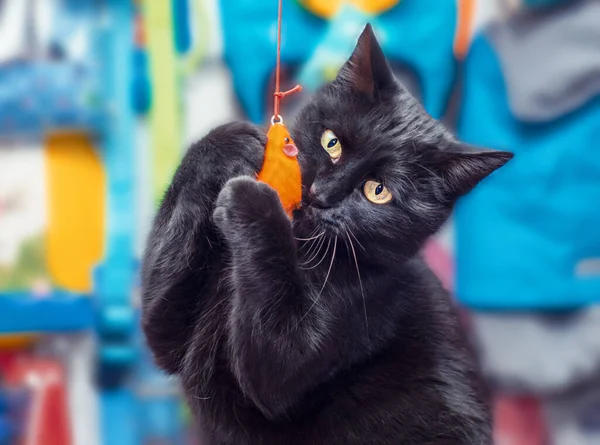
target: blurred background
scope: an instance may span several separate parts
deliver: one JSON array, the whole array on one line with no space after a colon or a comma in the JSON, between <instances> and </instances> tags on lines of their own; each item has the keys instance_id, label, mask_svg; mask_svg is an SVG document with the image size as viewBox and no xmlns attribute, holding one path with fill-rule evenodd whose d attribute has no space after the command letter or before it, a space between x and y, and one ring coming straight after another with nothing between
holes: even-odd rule
<instances>
[{"instance_id":1,"label":"blurred background","mask_svg":"<svg viewBox=\"0 0 600 445\"><path fill-rule=\"evenodd\" d=\"M187 145L219 124L239 118L266 125L270 119L275 61L277 0L0 0L0 445L195 445L193 424L175 382L154 368L138 329L139 261L153 213ZM442 120L462 139L474 145L514 151L516 159L484 181L478 189L460 203L451 223L425 249L426 257L456 299L494 395L496 445L599 445L600 437L600 0L283 0L283 87L300 82L306 91L285 101L283 117L291 117L299 102L333 77L350 53L365 22L371 22L397 75L433 116Z\"/></svg>"}]
</instances>

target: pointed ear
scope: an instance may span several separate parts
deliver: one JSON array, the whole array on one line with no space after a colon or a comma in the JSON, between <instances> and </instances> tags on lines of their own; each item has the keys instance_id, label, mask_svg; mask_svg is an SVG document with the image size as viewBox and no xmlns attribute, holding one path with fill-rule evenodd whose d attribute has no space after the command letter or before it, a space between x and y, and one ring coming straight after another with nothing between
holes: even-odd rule
<instances>
[{"instance_id":1,"label":"pointed ear","mask_svg":"<svg viewBox=\"0 0 600 445\"><path fill-rule=\"evenodd\" d=\"M430 160L429 165L438 176L443 180L444 188L448 198L454 200L468 193L482 180L493 172L507 163L514 156L511 152L474 149L465 145L458 144L447 150L437 150Z\"/></svg>"},{"instance_id":2,"label":"pointed ear","mask_svg":"<svg viewBox=\"0 0 600 445\"><path fill-rule=\"evenodd\" d=\"M370 24L367 24L359 38L353 53L349 59L340 70L335 82L350 86L354 90L374 96L378 93L387 89L396 87L396 82L392 71L377 40Z\"/></svg>"}]
</instances>

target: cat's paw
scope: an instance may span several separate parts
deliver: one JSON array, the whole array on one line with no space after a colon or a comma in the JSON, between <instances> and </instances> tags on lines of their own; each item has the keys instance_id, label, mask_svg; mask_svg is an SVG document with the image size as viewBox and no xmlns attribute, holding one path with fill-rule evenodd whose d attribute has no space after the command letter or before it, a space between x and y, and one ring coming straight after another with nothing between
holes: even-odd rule
<instances>
[{"instance_id":1,"label":"cat's paw","mask_svg":"<svg viewBox=\"0 0 600 445\"><path fill-rule=\"evenodd\" d=\"M244 121L235 121L220 126L212 130L207 136L213 151L213 155L227 159L231 162L235 162L240 156L252 162L259 169L263 159L264 151L267 141L267 135L263 128Z\"/></svg>"},{"instance_id":2,"label":"cat's paw","mask_svg":"<svg viewBox=\"0 0 600 445\"><path fill-rule=\"evenodd\" d=\"M213 214L213 219L216 225L226 237L243 236L247 228L259 229L263 226L267 228L278 220L286 217L276 191L266 184L249 177L238 177L228 181L218 196Z\"/></svg>"},{"instance_id":3,"label":"cat's paw","mask_svg":"<svg viewBox=\"0 0 600 445\"><path fill-rule=\"evenodd\" d=\"M264 160L264 153L267 140L267 135L262 128L247 122L232 122L220 126L212 130L202 139L193 144L188 151L179 170L177 175L189 175L191 183L196 178L203 179L195 181L204 187L206 182L209 182L222 185L229 179L243 175L256 175L260 170Z\"/></svg>"},{"instance_id":4,"label":"cat's paw","mask_svg":"<svg viewBox=\"0 0 600 445\"><path fill-rule=\"evenodd\" d=\"M262 149L266 145L267 139L266 132L260 127L245 121L235 121L224 124L212 130L209 134L210 137L223 143L227 143L229 145L242 145L255 144Z\"/></svg>"}]
</instances>

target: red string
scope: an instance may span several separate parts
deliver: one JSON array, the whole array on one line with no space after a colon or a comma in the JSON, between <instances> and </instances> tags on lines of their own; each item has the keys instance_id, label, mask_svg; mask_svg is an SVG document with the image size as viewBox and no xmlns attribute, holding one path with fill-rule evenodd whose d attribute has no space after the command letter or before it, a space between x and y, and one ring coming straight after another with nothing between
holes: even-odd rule
<instances>
[{"instance_id":1,"label":"red string","mask_svg":"<svg viewBox=\"0 0 600 445\"><path fill-rule=\"evenodd\" d=\"M282 17L282 0L279 0L278 9L278 20L277 43L277 51L276 74L274 98L274 113L272 121L277 122L281 121L280 109L281 99L291 94L302 90L302 86L298 85L288 91L282 92L280 90L281 50L281 39Z\"/></svg>"}]
</instances>

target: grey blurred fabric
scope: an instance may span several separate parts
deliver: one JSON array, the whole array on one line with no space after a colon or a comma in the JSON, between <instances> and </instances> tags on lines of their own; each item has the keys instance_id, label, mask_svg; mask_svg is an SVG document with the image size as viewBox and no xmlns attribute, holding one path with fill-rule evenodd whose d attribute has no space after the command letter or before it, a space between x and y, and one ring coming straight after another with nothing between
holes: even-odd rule
<instances>
[{"instance_id":1,"label":"grey blurred fabric","mask_svg":"<svg viewBox=\"0 0 600 445\"><path fill-rule=\"evenodd\" d=\"M549 445L600 445L600 378L583 387L565 394L542 401L542 407L548 431Z\"/></svg>"},{"instance_id":2,"label":"grey blurred fabric","mask_svg":"<svg viewBox=\"0 0 600 445\"><path fill-rule=\"evenodd\" d=\"M504 391L551 395L569 391L597 378L600 382L600 306L593 306L578 311L561 313L486 313L474 312L470 313L470 325L475 344L479 352L484 374L496 389Z\"/></svg>"},{"instance_id":3,"label":"grey blurred fabric","mask_svg":"<svg viewBox=\"0 0 600 445\"><path fill-rule=\"evenodd\" d=\"M564 115L580 107L593 97L600 94L600 0L583 0L548 9L524 10L512 17L506 22L492 24L486 31L499 56L506 83L511 110L520 120L537 122L547 121Z\"/></svg>"}]
</instances>

